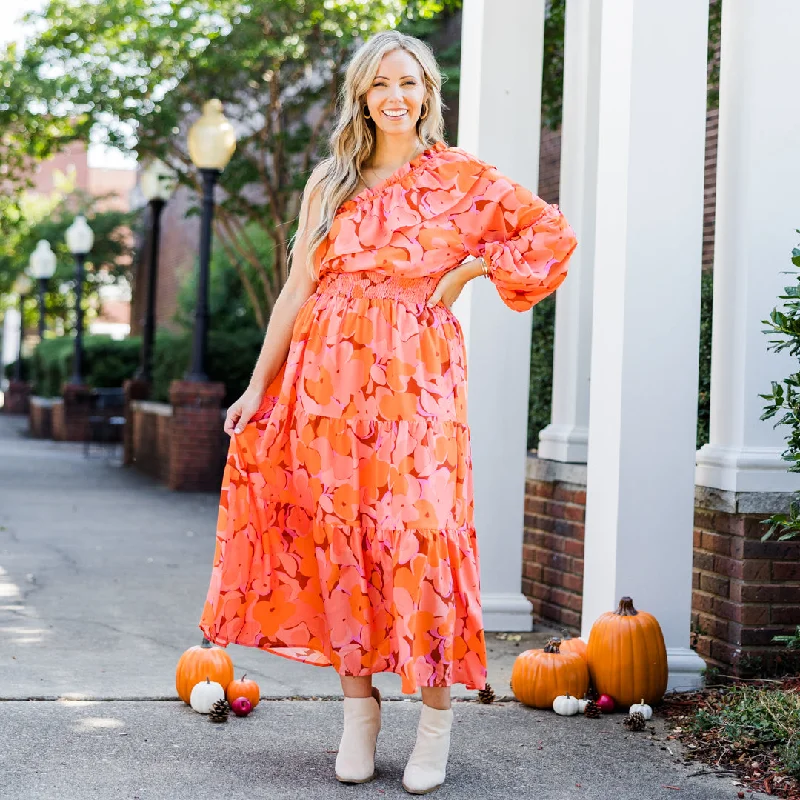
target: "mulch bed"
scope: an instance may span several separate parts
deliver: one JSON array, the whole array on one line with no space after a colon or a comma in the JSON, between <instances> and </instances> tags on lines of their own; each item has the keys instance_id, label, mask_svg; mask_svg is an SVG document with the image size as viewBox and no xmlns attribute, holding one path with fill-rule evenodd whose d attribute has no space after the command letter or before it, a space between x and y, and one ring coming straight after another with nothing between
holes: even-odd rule
<instances>
[{"instance_id":1,"label":"mulch bed","mask_svg":"<svg viewBox=\"0 0 800 800\"><path fill-rule=\"evenodd\" d=\"M672 731L667 738L678 740L682 744L685 758L694 759L712 766L719 772L731 772L743 786L738 797L746 797L746 793L759 792L788 800L800 800L800 780L781 772L780 762L771 751L736 749L726 742L718 741L713 730L697 733L689 730L689 723L697 710L704 708L711 710L722 704L725 686L711 686L699 691L666 696L659 710L672 726ZM776 680L761 680L733 681L755 687L800 692L800 676Z\"/></svg>"}]
</instances>

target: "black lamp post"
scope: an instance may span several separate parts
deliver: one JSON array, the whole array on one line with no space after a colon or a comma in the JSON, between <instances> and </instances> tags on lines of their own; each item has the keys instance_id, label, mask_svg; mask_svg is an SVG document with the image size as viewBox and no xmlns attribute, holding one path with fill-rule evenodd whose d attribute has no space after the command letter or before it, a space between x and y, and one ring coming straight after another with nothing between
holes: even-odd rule
<instances>
[{"instance_id":1,"label":"black lamp post","mask_svg":"<svg viewBox=\"0 0 800 800\"><path fill-rule=\"evenodd\" d=\"M84 266L86 255L91 251L94 241L94 235L84 216L78 215L66 232L66 239L69 250L75 258L76 264L76 332L74 348L73 374L70 382L74 385L83 385L82 369L83 355L83 320L82 293L84 277Z\"/></svg>"},{"instance_id":2,"label":"black lamp post","mask_svg":"<svg viewBox=\"0 0 800 800\"><path fill-rule=\"evenodd\" d=\"M19 335L17 356L15 364L14 377L14 381L21 382L23 378L22 373L22 358L24 331L24 306L26 297L32 288L32 282L30 278L23 273L18 276L13 286L13 290L18 296L20 321L19 326Z\"/></svg>"},{"instance_id":3,"label":"black lamp post","mask_svg":"<svg viewBox=\"0 0 800 800\"><path fill-rule=\"evenodd\" d=\"M202 117L190 128L188 140L190 158L201 173L203 187L200 248L191 366L185 377L187 381L204 382L208 380L205 369L206 361L209 315L208 304L209 269L212 244L212 226L214 206L214 189L220 174L227 165L235 150L236 140L233 127L223 114L221 101L214 99L204 105Z\"/></svg>"},{"instance_id":4,"label":"black lamp post","mask_svg":"<svg viewBox=\"0 0 800 800\"><path fill-rule=\"evenodd\" d=\"M164 206L173 193L176 181L174 173L162 162L154 160L142 174L140 185L144 196L148 202L151 218L150 246L145 315L142 328L142 345L140 363L136 378L151 383L156 322L156 306L161 225L161 216Z\"/></svg>"}]
</instances>

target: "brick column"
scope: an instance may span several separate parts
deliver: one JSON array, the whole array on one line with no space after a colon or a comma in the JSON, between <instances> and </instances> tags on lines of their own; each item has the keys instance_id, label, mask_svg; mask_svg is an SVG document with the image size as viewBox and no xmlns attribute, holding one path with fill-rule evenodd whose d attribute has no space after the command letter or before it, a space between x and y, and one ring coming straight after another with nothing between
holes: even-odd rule
<instances>
[{"instance_id":1,"label":"brick column","mask_svg":"<svg viewBox=\"0 0 800 800\"><path fill-rule=\"evenodd\" d=\"M53 434L52 419L52 412L54 403L51 399L34 396L29 400L29 428L30 434L33 438L44 439L51 439Z\"/></svg>"},{"instance_id":2,"label":"brick column","mask_svg":"<svg viewBox=\"0 0 800 800\"><path fill-rule=\"evenodd\" d=\"M88 419L91 413L91 401L92 391L91 387L81 384L65 384L62 393L63 403L53 405L53 438L60 441L85 441L88 435Z\"/></svg>"},{"instance_id":3,"label":"brick column","mask_svg":"<svg viewBox=\"0 0 800 800\"><path fill-rule=\"evenodd\" d=\"M31 386L28 382L15 380L11 379L9 383L8 389L4 396L4 401L3 412L10 414L19 414L24 415L29 413L29 401L31 393Z\"/></svg>"},{"instance_id":4,"label":"brick column","mask_svg":"<svg viewBox=\"0 0 800 800\"><path fill-rule=\"evenodd\" d=\"M124 414L126 421L123 442L123 464L127 466L132 464L134 460L134 438L135 416L132 411L131 405L133 401L149 399L152 387L149 382L138 379L131 379L124 382L123 386L125 397Z\"/></svg>"},{"instance_id":5,"label":"brick column","mask_svg":"<svg viewBox=\"0 0 800 800\"><path fill-rule=\"evenodd\" d=\"M744 677L776 673L793 666L786 660L794 657L793 669L800 667L800 655L772 642L773 636L792 633L800 623L800 541L760 541L766 529L761 520L774 512L787 510L790 496L776 493L727 493L697 487L695 514L692 627L697 652L725 672Z\"/></svg>"},{"instance_id":6,"label":"brick column","mask_svg":"<svg viewBox=\"0 0 800 800\"><path fill-rule=\"evenodd\" d=\"M173 381L170 387L170 401L173 407L171 426L169 488L180 491L213 491L219 489L222 476L221 468L223 443L221 405L225 392L225 386L221 383L201 383L185 381Z\"/></svg>"}]
</instances>

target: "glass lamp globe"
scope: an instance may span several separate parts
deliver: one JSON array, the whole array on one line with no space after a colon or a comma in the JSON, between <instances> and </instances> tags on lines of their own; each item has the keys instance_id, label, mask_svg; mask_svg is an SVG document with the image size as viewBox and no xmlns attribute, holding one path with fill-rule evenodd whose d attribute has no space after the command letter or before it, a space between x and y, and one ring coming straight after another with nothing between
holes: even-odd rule
<instances>
[{"instance_id":1,"label":"glass lamp globe","mask_svg":"<svg viewBox=\"0 0 800 800\"><path fill-rule=\"evenodd\" d=\"M49 242L45 240L40 240L30 258L28 272L30 276L35 279L48 279L52 277L56 268L56 257L52 250Z\"/></svg>"},{"instance_id":2,"label":"glass lamp globe","mask_svg":"<svg viewBox=\"0 0 800 800\"><path fill-rule=\"evenodd\" d=\"M177 184L177 178L175 172L162 161L156 159L151 161L141 175L140 184L143 195L148 202L155 200L168 201L174 192Z\"/></svg>"},{"instance_id":3,"label":"glass lamp globe","mask_svg":"<svg viewBox=\"0 0 800 800\"><path fill-rule=\"evenodd\" d=\"M66 230L66 240L68 248L73 255L85 255L91 250L94 242L94 235L84 216L78 215L75 219L70 227Z\"/></svg>"},{"instance_id":4,"label":"glass lamp globe","mask_svg":"<svg viewBox=\"0 0 800 800\"><path fill-rule=\"evenodd\" d=\"M217 99L213 99L205 103L202 116L192 126L188 135L188 142L189 154L195 166L201 169L209 169L224 170L231 158L236 148L236 136L233 127L224 115L222 109L222 103Z\"/></svg>"}]
</instances>

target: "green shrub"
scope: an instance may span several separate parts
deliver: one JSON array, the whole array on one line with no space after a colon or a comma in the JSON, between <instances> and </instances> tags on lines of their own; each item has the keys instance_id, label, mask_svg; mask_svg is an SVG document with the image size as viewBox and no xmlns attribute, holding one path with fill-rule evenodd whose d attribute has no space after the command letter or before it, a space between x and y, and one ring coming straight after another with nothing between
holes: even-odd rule
<instances>
[{"instance_id":1,"label":"green shrub","mask_svg":"<svg viewBox=\"0 0 800 800\"><path fill-rule=\"evenodd\" d=\"M772 382L771 393L760 395L767 403L761 420L776 419L775 425L788 426L787 446L781 457L789 464L788 472L800 472L800 370L795 366L796 371L780 380ZM763 321L767 326L766 333L772 336L768 348L777 353L786 350L796 363L800 357L800 273L795 273L795 283L785 288L780 298L783 306L774 308L769 319ZM770 526L763 540L780 532L779 541L800 537L800 492L794 494L788 513L775 515L769 520ZM800 248L793 248L791 263L800 269Z\"/></svg>"},{"instance_id":2,"label":"green shrub","mask_svg":"<svg viewBox=\"0 0 800 800\"><path fill-rule=\"evenodd\" d=\"M22 357L21 380L26 381L30 381L31 371L31 358ZM4 376L9 379L14 379L16 368L16 360L4 366Z\"/></svg>"}]
</instances>

